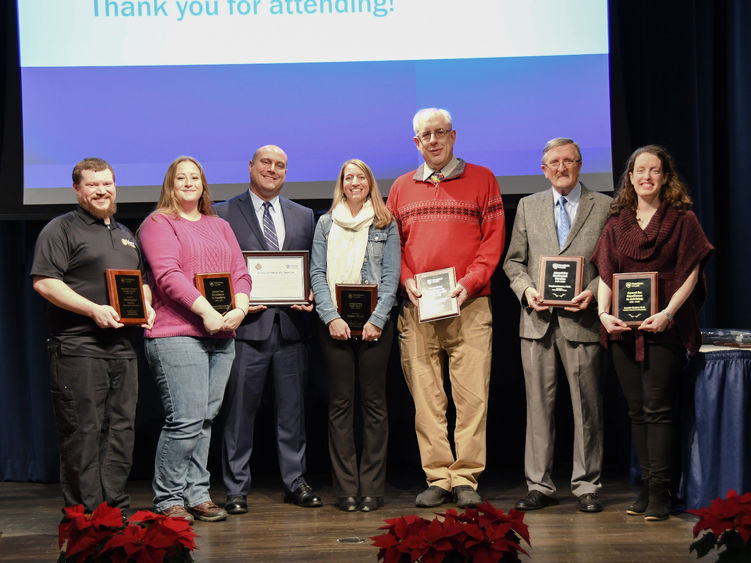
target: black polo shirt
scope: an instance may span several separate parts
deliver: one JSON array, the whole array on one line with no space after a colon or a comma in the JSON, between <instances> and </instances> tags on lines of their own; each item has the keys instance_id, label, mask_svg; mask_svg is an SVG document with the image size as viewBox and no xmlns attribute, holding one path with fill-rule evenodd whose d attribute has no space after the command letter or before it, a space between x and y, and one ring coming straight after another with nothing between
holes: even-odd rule
<instances>
[{"instance_id":1,"label":"black polo shirt","mask_svg":"<svg viewBox=\"0 0 751 563\"><path fill-rule=\"evenodd\" d=\"M105 272L106 268L125 269L142 269L141 255L137 247L135 238L127 227L111 219L109 225L91 215L79 206L74 210L52 220L44 227L37 240L30 276L48 277L61 280L77 293L97 304L109 304ZM61 354L79 356L108 357L135 357L135 351L130 339L133 328L102 329L90 318L61 308L49 303L49 326L53 341L59 341Z\"/></svg>"}]
</instances>

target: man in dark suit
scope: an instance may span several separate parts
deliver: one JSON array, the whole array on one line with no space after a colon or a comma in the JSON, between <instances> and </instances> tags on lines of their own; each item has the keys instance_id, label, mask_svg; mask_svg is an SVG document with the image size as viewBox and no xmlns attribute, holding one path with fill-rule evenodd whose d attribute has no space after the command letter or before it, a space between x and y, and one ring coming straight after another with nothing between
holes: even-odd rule
<instances>
[{"instance_id":1,"label":"man in dark suit","mask_svg":"<svg viewBox=\"0 0 751 563\"><path fill-rule=\"evenodd\" d=\"M285 491L284 500L304 507L321 507L322 502L305 480L305 452L304 393L307 377L307 339L309 335L309 314L313 305L275 306L252 305L245 320L236 332L236 354L225 396L226 420L222 447L223 478L227 496L226 509L229 514L247 513L246 497L251 483L249 463L252 451L255 419L268 375L272 375L276 405L276 431L278 460ZM268 145L257 149L250 163L250 187L248 191L215 206L218 215L229 222L243 250L310 250L315 227L313 211L279 195L286 177L287 155L278 146Z\"/></svg>"},{"instance_id":2,"label":"man in dark suit","mask_svg":"<svg viewBox=\"0 0 751 563\"><path fill-rule=\"evenodd\" d=\"M580 149L572 139L554 138L543 148L542 169L552 188L528 196L520 200L504 268L512 289L522 304L520 325L521 351L525 382L527 410L525 457L525 473L529 494L517 503L516 509L532 510L558 503L555 485L551 477L555 431L554 412L559 362L563 365L570 389L574 421L574 446L571 490L578 499L578 510L597 513L603 509L598 497L602 462L602 403L599 382L601 367L599 326L594 299L599 278L595 266L589 261L608 215L611 198L587 189L578 181L582 160ZM540 256L584 256L582 292L574 298L575 306L556 308L540 305L541 297L536 286Z\"/></svg>"}]
</instances>

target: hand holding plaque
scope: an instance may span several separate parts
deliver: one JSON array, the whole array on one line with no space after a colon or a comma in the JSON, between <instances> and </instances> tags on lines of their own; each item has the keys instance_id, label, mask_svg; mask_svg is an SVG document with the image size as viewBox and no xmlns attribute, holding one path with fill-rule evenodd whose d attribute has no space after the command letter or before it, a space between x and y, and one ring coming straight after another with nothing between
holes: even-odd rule
<instances>
[{"instance_id":1,"label":"hand holding plaque","mask_svg":"<svg viewBox=\"0 0 751 563\"><path fill-rule=\"evenodd\" d=\"M613 314L629 326L639 326L645 320L658 312L658 272L640 272L638 273L619 273L613 274L613 286L612 290L613 300Z\"/></svg>"},{"instance_id":2,"label":"hand holding plaque","mask_svg":"<svg viewBox=\"0 0 751 563\"><path fill-rule=\"evenodd\" d=\"M584 261L583 256L540 256L539 271L537 289L541 299L540 304L545 306L562 307L575 306L573 299L582 292L582 276Z\"/></svg>"},{"instance_id":3,"label":"hand holding plaque","mask_svg":"<svg viewBox=\"0 0 751 563\"><path fill-rule=\"evenodd\" d=\"M196 286L202 294L216 311L222 314L226 313L234 308L234 293L230 273L226 272L222 273L199 273L195 275L195 282Z\"/></svg>"},{"instance_id":4,"label":"hand holding plaque","mask_svg":"<svg viewBox=\"0 0 751 563\"><path fill-rule=\"evenodd\" d=\"M450 296L456 287L455 271L454 266L438 270L417 274L414 277L417 288L421 295L418 299L418 316L419 322L429 322L442 319L459 316L460 312L457 297Z\"/></svg>"},{"instance_id":5,"label":"hand holding plaque","mask_svg":"<svg viewBox=\"0 0 751 563\"><path fill-rule=\"evenodd\" d=\"M363 328L368 321L377 303L377 290L378 286L375 284L335 284L336 292L337 308L340 316L349 326L352 336L362 336Z\"/></svg>"},{"instance_id":6,"label":"hand holding plaque","mask_svg":"<svg viewBox=\"0 0 751 563\"><path fill-rule=\"evenodd\" d=\"M106 269L106 278L110 304L116 311L120 318L120 322L125 325L140 325L147 322L142 276L140 270L112 269Z\"/></svg>"}]
</instances>

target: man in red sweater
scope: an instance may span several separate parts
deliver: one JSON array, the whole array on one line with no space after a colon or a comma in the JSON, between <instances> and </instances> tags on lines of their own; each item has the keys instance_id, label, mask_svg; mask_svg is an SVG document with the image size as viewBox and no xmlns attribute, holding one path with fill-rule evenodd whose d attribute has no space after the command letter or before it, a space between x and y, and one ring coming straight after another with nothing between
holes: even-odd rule
<instances>
[{"instance_id":1,"label":"man in red sweater","mask_svg":"<svg viewBox=\"0 0 751 563\"><path fill-rule=\"evenodd\" d=\"M387 204L399 227L402 249L401 282L410 300L403 305L398 322L402 366L416 409L415 424L422 465L429 488L417 495L416 506L425 507L437 506L451 499L461 507L473 506L481 502L476 483L486 463L486 424L492 341L491 278L503 252L505 233L504 211L498 184L492 172L484 167L467 163L452 154L456 136L450 114L444 109L428 108L417 112L413 120L415 145L426 161L419 168L398 178L391 188ZM414 280L414 274L450 267L455 267L457 285L451 296L457 297L461 316L422 323L418 321L417 300L421 295ZM443 384L444 357L448 357L449 374L456 413L454 437L456 456L450 447L446 417L447 400Z\"/></svg>"}]
</instances>

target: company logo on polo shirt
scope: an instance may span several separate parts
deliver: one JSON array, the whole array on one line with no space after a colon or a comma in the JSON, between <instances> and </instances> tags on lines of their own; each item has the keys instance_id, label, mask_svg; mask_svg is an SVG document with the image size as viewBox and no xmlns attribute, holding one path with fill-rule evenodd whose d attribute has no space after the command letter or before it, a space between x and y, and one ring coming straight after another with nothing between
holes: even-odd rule
<instances>
[{"instance_id":1,"label":"company logo on polo shirt","mask_svg":"<svg viewBox=\"0 0 751 563\"><path fill-rule=\"evenodd\" d=\"M123 245L131 247L135 249L136 247L135 242L129 239L123 238L121 238L121 241Z\"/></svg>"}]
</instances>

